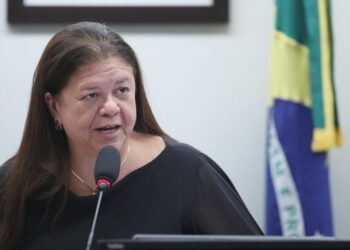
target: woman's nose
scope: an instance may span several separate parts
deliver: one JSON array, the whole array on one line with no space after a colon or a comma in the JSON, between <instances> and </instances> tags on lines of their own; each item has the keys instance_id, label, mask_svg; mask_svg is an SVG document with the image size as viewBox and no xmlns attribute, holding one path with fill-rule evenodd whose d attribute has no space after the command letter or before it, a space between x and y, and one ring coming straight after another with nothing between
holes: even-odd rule
<instances>
[{"instance_id":1,"label":"woman's nose","mask_svg":"<svg viewBox=\"0 0 350 250\"><path fill-rule=\"evenodd\" d=\"M108 96L104 101L99 111L99 114L102 116L113 116L119 113L120 109L117 99L112 96Z\"/></svg>"}]
</instances>

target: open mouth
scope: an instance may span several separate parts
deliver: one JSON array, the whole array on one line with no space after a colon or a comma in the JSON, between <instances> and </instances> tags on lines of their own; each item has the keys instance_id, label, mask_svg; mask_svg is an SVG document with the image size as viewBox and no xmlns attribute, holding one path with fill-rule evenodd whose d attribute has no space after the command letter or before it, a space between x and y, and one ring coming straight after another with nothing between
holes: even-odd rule
<instances>
[{"instance_id":1,"label":"open mouth","mask_svg":"<svg viewBox=\"0 0 350 250\"><path fill-rule=\"evenodd\" d=\"M120 125L109 125L95 129L96 130L103 133L112 133L116 131L120 128Z\"/></svg>"}]
</instances>

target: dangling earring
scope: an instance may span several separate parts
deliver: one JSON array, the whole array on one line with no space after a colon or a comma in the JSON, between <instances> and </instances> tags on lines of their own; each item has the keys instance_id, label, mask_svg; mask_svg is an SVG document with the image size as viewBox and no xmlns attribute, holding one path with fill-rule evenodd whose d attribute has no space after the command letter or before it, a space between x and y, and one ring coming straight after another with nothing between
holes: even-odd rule
<instances>
[{"instance_id":1,"label":"dangling earring","mask_svg":"<svg viewBox=\"0 0 350 250\"><path fill-rule=\"evenodd\" d=\"M55 119L54 122L55 129L58 131L61 131L63 128L62 123L60 123L58 119Z\"/></svg>"}]
</instances>

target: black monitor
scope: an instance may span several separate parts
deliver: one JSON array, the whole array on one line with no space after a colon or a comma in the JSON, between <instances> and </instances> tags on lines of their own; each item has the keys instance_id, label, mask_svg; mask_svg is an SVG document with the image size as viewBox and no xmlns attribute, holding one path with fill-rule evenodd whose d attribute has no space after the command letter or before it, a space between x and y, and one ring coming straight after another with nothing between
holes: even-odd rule
<instances>
[{"instance_id":1,"label":"black monitor","mask_svg":"<svg viewBox=\"0 0 350 250\"><path fill-rule=\"evenodd\" d=\"M98 240L98 250L125 249L161 249L165 250L170 249L221 249L244 250L327 250L350 249L350 241L342 240L337 240L331 237L304 237L298 238L275 236L243 236L221 235L136 235L131 239L104 239Z\"/></svg>"}]
</instances>

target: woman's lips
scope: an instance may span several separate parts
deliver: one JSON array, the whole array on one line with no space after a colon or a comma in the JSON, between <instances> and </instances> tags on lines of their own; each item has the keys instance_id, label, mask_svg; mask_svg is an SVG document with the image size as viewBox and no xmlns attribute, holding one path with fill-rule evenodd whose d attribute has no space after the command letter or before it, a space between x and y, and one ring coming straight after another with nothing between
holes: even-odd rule
<instances>
[{"instance_id":1,"label":"woman's lips","mask_svg":"<svg viewBox=\"0 0 350 250\"><path fill-rule=\"evenodd\" d=\"M120 127L120 125L109 125L101 127L94 129L96 130L102 133L103 133L107 134L116 132Z\"/></svg>"}]
</instances>

